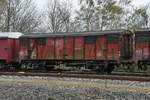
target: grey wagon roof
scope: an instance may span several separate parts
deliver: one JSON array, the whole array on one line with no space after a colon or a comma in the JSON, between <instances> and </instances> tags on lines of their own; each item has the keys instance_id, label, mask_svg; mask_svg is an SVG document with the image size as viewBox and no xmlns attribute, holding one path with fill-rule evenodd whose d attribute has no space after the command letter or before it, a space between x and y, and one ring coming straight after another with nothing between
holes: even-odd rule
<instances>
[{"instance_id":1,"label":"grey wagon roof","mask_svg":"<svg viewBox=\"0 0 150 100\"><path fill-rule=\"evenodd\" d=\"M150 28L140 28L142 29L137 29L135 32L135 34L140 33L150 33Z\"/></svg>"},{"instance_id":2,"label":"grey wagon roof","mask_svg":"<svg viewBox=\"0 0 150 100\"><path fill-rule=\"evenodd\" d=\"M111 35L120 34L122 33L126 30L104 30L106 31L102 31L88 32L74 32L64 33L60 33L60 32L55 34L51 33L32 33L23 35L22 37L32 38L36 38L49 37L62 37L77 36L88 36L103 35L109 35L113 34Z\"/></svg>"},{"instance_id":3,"label":"grey wagon roof","mask_svg":"<svg viewBox=\"0 0 150 100\"><path fill-rule=\"evenodd\" d=\"M0 32L0 38L15 38L13 39L17 38L16 39L20 37L21 35L22 37L22 33L16 32Z\"/></svg>"}]
</instances>

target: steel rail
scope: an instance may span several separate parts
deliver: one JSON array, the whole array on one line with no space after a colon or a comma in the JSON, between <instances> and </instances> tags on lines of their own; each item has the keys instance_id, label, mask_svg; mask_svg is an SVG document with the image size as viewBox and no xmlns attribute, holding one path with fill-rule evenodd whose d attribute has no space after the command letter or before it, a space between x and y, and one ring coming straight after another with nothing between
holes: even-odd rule
<instances>
[{"instance_id":1,"label":"steel rail","mask_svg":"<svg viewBox=\"0 0 150 100\"><path fill-rule=\"evenodd\" d=\"M120 75L112 75L114 74L110 75L100 74L101 75L95 74L76 74L72 73L74 74L68 73L59 73L61 72L57 73L38 73L22 72L0 72L0 76L4 75L9 76L32 76L47 77L57 77L61 78L65 77L70 78L82 78L95 79L110 80L116 80L131 81L135 81L146 82L150 82L150 77L140 76L136 76Z\"/></svg>"}]
</instances>

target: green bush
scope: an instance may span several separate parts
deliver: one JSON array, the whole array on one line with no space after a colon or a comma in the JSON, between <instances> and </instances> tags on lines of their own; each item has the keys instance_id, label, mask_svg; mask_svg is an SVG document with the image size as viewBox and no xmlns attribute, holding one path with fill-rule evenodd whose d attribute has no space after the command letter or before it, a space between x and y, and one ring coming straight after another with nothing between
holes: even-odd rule
<instances>
[{"instance_id":1,"label":"green bush","mask_svg":"<svg viewBox=\"0 0 150 100\"><path fill-rule=\"evenodd\" d=\"M48 100L55 100L51 97L49 97Z\"/></svg>"}]
</instances>

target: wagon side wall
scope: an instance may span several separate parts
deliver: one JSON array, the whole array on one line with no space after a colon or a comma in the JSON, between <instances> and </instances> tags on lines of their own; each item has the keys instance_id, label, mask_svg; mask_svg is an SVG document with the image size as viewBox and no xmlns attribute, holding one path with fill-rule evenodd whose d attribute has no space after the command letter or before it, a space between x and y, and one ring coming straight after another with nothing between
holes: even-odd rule
<instances>
[{"instance_id":1,"label":"wagon side wall","mask_svg":"<svg viewBox=\"0 0 150 100\"><path fill-rule=\"evenodd\" d=\"M149 42L150 37L149 33L146 33L145 32L141 33L135 34L135 48L134 57L135 55L134 59L136 63L143 62L149 63L150 61L149 62L150 54L150 40Z\"/></svg>"}]
</instances>

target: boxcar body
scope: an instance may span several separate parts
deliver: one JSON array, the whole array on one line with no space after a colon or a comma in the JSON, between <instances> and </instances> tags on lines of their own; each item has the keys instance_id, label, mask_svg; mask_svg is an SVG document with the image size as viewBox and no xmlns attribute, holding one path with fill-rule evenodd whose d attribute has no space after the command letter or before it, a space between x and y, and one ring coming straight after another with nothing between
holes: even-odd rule
<instances>
[{"instance_id":1,"label":"boxcar body","mask_svg":"<svg viewBox=\"0 0 150 100\"><path fill-rule=\"evenodd\" d=\"M22 64L30 65L30 68L33 68L33 66L42 66L42 68L47 68L47 69L55 66L56 65L64 64L67 66L86 66L89 68L94 68L92 69L98 68L98 70L111 72L114 67L120 60L120 50L119 45L121 45L120 38L121 35L126 33L128 31L120 30L112 30L114 31L110 31L90 32L70 33L47 34L31 34L20 37L20 46L19 57L21 62L22 60ZM126 44L129 42L125 41L127 42Z\"/></svg>"},{"instance_id":2,"label":"boxcar body","mask_svg":"<svg viewBox=\"0 0 150 100\"><path fill-rule=\"evenodd\" d=\"M18 62L18 58L19 46L19 40L18 38L23 34L19 33L14 33L16 32L12 33L11 32L7 33L0 33L0 65L1 65L0 67L2 67L2 65L4 65L8 63L9 64L11 64L15 62Z\"/></svg>"},{"instance_id":3,"label":"boxcar body","mask_svg":"<svg viewBox=\"0 0 150 100\"><path fill-rule=\"evenodd\" d=\"M138 29L140 30L136 30L135 33L135 55L134 59L135 57L135 62L140 66L138 67L145 65L143 66L150 65L150 29Z\"/></svg>"}]
</instances>

